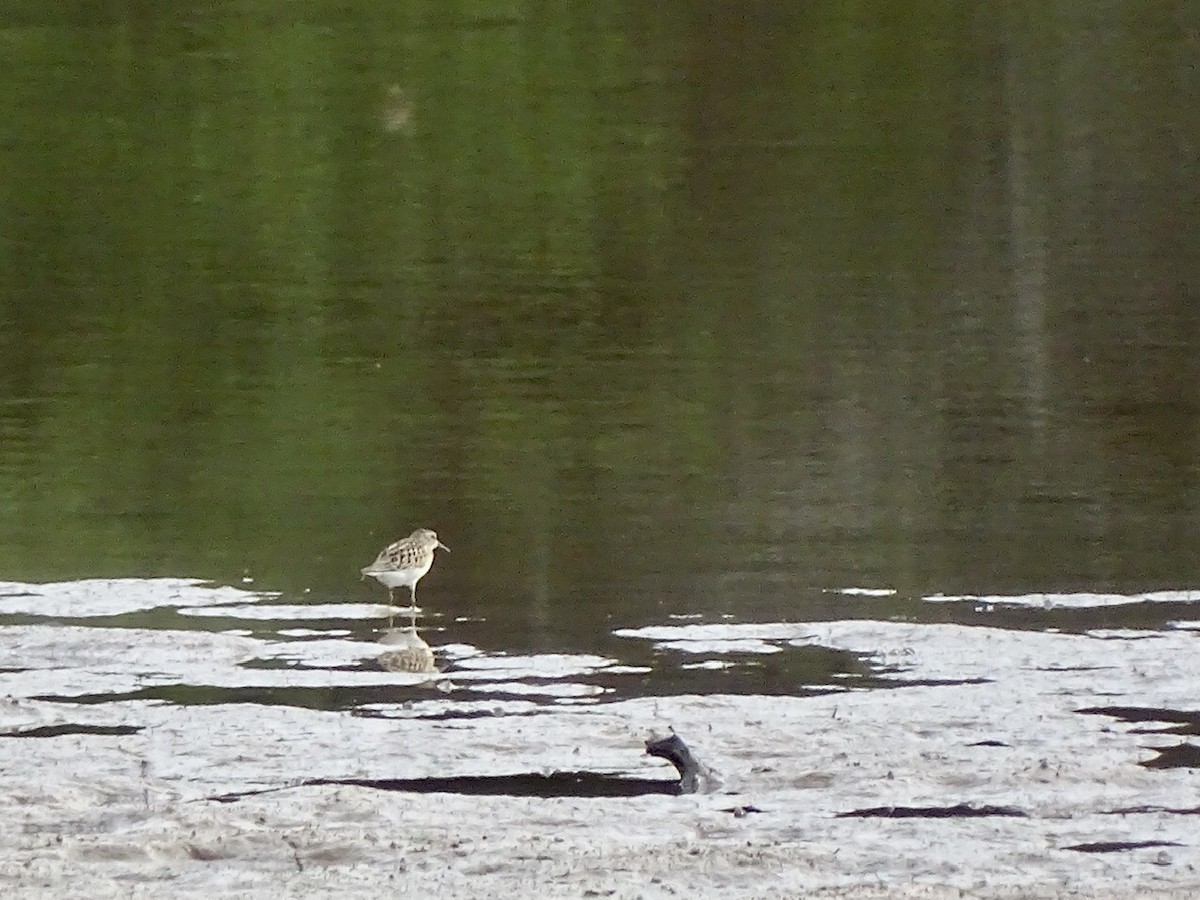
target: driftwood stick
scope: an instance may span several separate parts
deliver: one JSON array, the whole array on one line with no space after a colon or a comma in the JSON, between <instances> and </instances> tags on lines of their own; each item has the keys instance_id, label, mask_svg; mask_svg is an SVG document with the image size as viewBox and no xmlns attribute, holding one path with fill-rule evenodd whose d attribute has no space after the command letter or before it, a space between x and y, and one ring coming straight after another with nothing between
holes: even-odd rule
<instances>
[{"instance_id":1,"label":"driftwood stick","mask_svg":"<svg viewBox=\"0 0 1200 900\"><path fill-rule=\"evenodd\" d=\"M710 793L722 787L722 782L715 772L697 758L683 740L675 732L665 737L652 737L646 741L646 753L667 760L676 768L680 775L679 790L681 794L701 793Z\"/></svg>"}]
</instances>

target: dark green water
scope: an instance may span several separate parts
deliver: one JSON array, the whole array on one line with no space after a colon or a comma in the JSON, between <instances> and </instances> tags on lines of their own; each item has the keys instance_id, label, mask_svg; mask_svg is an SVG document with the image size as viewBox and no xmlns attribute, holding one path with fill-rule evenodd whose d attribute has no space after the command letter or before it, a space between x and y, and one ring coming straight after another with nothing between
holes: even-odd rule
<instances>
[{"instance_id":1,"label":"dark green water","mask_svg":"<svg viewBox=\"0 0 1200 900\"><path fill-rule=\"evenodd\" d=\"M590 648L610 629L692 612L744 619L830 617L856 608L827 588L886 585L900 593L872 610L919 613L922 593L1195 587L1200 520L1200 24L1188 3L1047 3L886 5L751 3L353 3L336 5L232 2L55 6L19 0L0 16L0 579L42 581L101 575L192 575L322 601L383 599L355 574L390 540L426 524L452 548L420 586L424 603L444 614L486 617L495 645Z\"/></svg>"}]
</instances>

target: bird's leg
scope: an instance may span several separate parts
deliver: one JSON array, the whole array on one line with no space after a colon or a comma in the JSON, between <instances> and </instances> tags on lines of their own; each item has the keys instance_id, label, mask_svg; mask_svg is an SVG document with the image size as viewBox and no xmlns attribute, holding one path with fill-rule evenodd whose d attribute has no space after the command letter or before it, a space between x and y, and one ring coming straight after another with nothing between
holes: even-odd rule
<instances>
[{"instance_id":1,"label":"bird's leg","mask_svg":"<svg viewBox=\"0 0 1200 900\"><path fill-rule=\"evenodd\" d=\"M409 587L411 593L410 602L411 629L414 635L416 634L416 612L415 589L415 583Z\"/></svg>"},{"instance_id":2,"label":"bird's leg","mask_svg":"<svg viewBox=\"0 0 1200 900\"><path fill-rule=\"evenodd\" d=\"M393 626L394 614L394 588L389 587L389 620L388 627L390 630Z\"/></svg>"}]
</instances>

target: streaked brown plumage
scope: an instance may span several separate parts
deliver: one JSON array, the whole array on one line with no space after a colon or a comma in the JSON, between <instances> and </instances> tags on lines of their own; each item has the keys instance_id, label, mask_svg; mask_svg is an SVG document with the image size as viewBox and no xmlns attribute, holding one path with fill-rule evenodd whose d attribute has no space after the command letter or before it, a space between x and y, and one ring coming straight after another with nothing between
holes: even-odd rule
<instances>
[{"instance_id":1,"label":"streaked brown plumage","mask_svg":"<svg viewBox=\"0 0 1200 900\"><path fill-rule=\"evenodd\" d=\"M416 610L415 591L417 582L431 569L435 549L440 548L449 552L449 548L442 544L433 530L419 528L406 538L396 541L381 552L373 563L361 570L362 577L373 577L389 588L389 600L393 598L394 589L403 586L409 587L411 598L411 627L415 632L416 622ZM389 617L389 628L393 621Z\"/></svg>"}]
</instances>

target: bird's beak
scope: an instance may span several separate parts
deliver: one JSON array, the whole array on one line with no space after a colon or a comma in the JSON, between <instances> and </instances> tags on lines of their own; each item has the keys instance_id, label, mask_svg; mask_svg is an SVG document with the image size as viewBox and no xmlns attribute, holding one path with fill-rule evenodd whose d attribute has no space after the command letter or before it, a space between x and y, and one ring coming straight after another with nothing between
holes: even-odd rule
<instances>
[{"instance_id":1,"label":"bird's beak","mask_svg":"<svg viewBox=\"0 0 1200 900\"><path fill-rule=\"evenodd\" d=\"M450 552L450 548L449 548L443 543L439 540L436 545L437 547L446 551L446 552Z\"/></svg>"}]
</instances>

